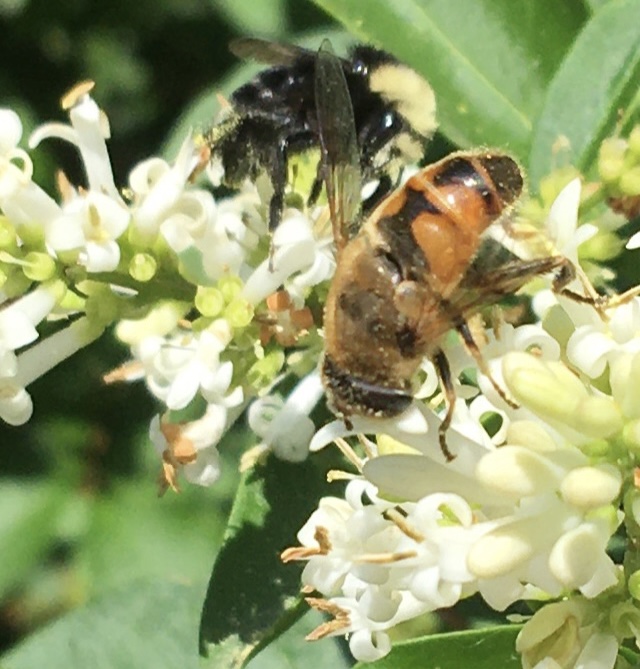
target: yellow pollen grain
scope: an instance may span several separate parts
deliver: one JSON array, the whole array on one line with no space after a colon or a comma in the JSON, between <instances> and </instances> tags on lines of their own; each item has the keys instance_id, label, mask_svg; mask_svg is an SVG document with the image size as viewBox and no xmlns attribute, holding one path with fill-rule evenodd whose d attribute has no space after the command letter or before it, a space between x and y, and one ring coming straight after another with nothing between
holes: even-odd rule
<instances>
[{"instance_id":1,"label":"yellow pollen grain","mask_svg":"<svg viewBox=\"0 0 640 669\"><path fill-rule=\"evenodd\" d=\"M95 86L95 82L91 80L86 80L78 83L65 93L61 99L60 103L63 110L68 110L75 106L80 101L82 97L89 93Z\"/></svg>"}]
</instances>

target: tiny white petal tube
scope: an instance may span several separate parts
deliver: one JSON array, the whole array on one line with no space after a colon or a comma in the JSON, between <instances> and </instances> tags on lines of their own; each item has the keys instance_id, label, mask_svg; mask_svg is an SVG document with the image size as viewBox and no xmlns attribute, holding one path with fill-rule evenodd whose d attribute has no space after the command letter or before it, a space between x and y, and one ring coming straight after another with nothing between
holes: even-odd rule
<instances>
[{"instance_id":1,"label":"tiny white petal tube","mask_svg":"<svg viewBox=\"0 0 640 669\"><path fill-rule=\"evenodd\" d=\"M109 136L105 126L105 119L100 109L94 100L88 94L81 97L79 102L69 112L71 123L76 131L77 145L80 151L87 176L90 190L100 193L105 193L118 202L123 202L115 184L109 156L105 140Z\"/></svg>"},{"instance_id":2,"label":"tiny white petal tube","mask_svg":"<svg viewBox=\"0 0 640 669\"><path fill-rule=\"evenodd\" d=\"M361 662L372 662L383 657L389 653L391 649L391 643L389 637L385 632L362 629L351 634L349 638L349 648L354 658Z\"/></svg>"},{"instance_id":3,"label":"tiny white petal tube","mask_svg":"<svg viewBox=\"0 0 640 669\"><path fill-rule=\"evenodd\" d=\"M25 387L49 371L58 364L97 339L103 333L103 328L94 326L87 317L82 317L64 329L57 332L42 340L18 356L18 369L16 381Z\"/></svg>"},{"instance_id":4,"label":"tiny white petal tube","mask_svg":"<svg viewBox=\"0 0 640 669\"><path fill-rule=\"evenodd\" d=\"M21 121L18 115L13 110L3 107L0 111L0 156L10 154L12 150L16 147L21 138L23 129Z\"/></svg>"},{"instance_id":5,"label":"tiny white petal tube","mask_svg":"<svg viewBox=\"0 0 640 669\"><path fill-rule=\"evenodd\" d=\"M6 383L0 378L0 418L9 425L16 426L22 425L29 420L33 412L33 405L31 397L25 389L11 383Z\"/></svg>"},{"instance_id":6,"label":"tiny white petal tube","mask_svg":"<svg viewBox=\"0 0 640 669\"><path fill-rule=\"evenodd\" d=\"M52 310L60 293L54 286L43 285L34 290L0 310L0 340L8 349L15 350L36 340L38 336L35 326L39 324Z\"/></svg>"}]
</instances>

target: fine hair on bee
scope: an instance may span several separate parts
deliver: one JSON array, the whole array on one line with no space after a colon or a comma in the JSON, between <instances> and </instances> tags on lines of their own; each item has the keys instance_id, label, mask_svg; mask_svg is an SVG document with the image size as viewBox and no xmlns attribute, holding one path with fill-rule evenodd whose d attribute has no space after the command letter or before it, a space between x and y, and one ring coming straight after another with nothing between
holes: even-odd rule
<instances>
[{"instance_id":1,"label":"fine hair on bee","mask_svg":"<svg viewBox=\"0 0 640 669\"><path fill-rule=\"evenodd\" d=\"M232 42L229 47L235 55L270 65L254 78L234 91L219 120L204 136L212 159L222 164L224 185L238 188L246 178L254 181L263 173L269 176L273 191L269 205L269 228L272 233L282 217L289 164L292 157L321 147L318 96L325 100L322 104L332 108L333 80L324 80L317 70L318 52L291 45L254 38L242 38ZM323 114L326 121L355 127L359 171L365 181L378 180L377 186L361 207L367 213L399 183L404 165L421 160L426 145L436 129L435 96L428 82L417 72L388 53L372 46L360 44L353 47L346 58L334 57L342 72L342 84L346 85L349 107L348 113ZM316 203L323 183L322 167L321 163L308 195L309 204ZM317 92L320 85L328 86L327 90Z\"/></svg>"}]
</instances>

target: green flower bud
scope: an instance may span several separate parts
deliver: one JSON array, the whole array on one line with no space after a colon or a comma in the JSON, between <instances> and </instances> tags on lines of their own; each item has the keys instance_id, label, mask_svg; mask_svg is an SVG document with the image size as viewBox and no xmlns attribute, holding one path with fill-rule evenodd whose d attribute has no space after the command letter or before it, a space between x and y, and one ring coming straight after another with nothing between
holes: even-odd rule
<instances>
[{"instance_id":1,"label":"green flower bud","mask_svg":"<svg viewBox=\"0 0 640 669\"><path fill-rule=\"evenodd\" d=\"M128 271L131 277L140 282L146 282L150 280L155 276L157 269L157 261L152 255L145 253L136 253L130 261L129 264Z\"/></svg>"},{"instance_id":2,"label":"green flower bud","mask_svg":"<svg viewBox=\"0 0 640 669\"><path fill-rule=\"evenodd\" d=\"M56 269L55 261L51 256L45 253L37 252L31 252L26 255L22 269L26 277L34 281L43 282L49 280L54 276Z\"/></svg>"},{"instance_id":3,"label":"green flower bud","mask_svg":"<svg viewBox=\"0 0 640 669\"><path fill-rule=\"evenodd\" d=\"M636 600L640 600L640 569L632 573L628 580L628 590L632 597Z\"/></svg>"},{"instance_id":4,"label":"green flower bud","mask_svg":"<svg viewBox=\"0 0 640 669\"><path fill-rule=\"evenodd\" d=\"M225 300L222 291L215 287L198 286L194 302L196 307L201 314L207 317L213 318L221 314L225 306Z\"/></svg>"},{"instance_id":5,"label":"green flower bud","mask_svg":"<svg viewBox=\"0 0 640 669\"><path fill-rule=\"evenodd\" d=\"M637 162L640 162L640 125L636 125L631 131L629 135L628 142L628 149Z\"/></svg>"},{"instance_id":6,"label":"green flower bud","mask_svg":"<svg viewBox=\"0 0 640 669\"><path fill-rule=\"evenodd\" d=\"M617 182L624 170L625 166L624 160L627 147L627 143L623 140L618 138L610 138L603 141L600 149L598 161L598 167L599 173L603 182L611 184Z\"/></svg>"},{"instance_id":7,"label":"green flower bud","mask_svg":"<svg viewBox=\"0 0 640 669\"><path fill-rule=\"evenodd\" d=\"M245 327L251 323L254 314L253 305L248 301L238 297L228 304L223 313L224 319L228 321L233 328L241 328Z\"/></svg>"},{"instance_id":8,"label":"green flower bud","mask_svg":"<svg viewBox=\"0 0 640 669\"><path fill-rule=\"evenodd\" d=\"M282 368L285 361L285 356L283 351L279 350L275 350L266 354L262 359L255 362L250 368L247 375L247 380L254 389L258 389L268 386L275 378Z\"/></svg>"},{"instance_id":9,"label":"green flower bud","mask_svg":"<svg viewBox=\"0 0 640 669\"><path fill-rule=\"evenodd\" d=\"M619 183L619 187L622 195L629 196L635 196L640 194L640 165L639 165L627 170L620 176Z\"/></svg>"},{"instance_id":10,"label":"green flower bud","mask_svg":"<svg viewBox=\"0 0 640 669\"><path fill-rule=\"evenodd\" d=\"M218 288L221 292L226 303L229 303L235 299L240 293L243 287L242 281L237 276L223 276L218 282Z\"/></svg>"}]
</instances>

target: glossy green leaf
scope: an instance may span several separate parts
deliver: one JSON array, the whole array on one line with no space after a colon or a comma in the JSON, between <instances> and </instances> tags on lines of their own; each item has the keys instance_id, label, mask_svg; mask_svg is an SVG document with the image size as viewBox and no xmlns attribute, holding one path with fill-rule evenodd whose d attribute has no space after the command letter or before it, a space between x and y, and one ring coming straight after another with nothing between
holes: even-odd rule
<instances>
[{"instance_id":1,"label":"glossy green leaf","mask_svg":"<svg viewBox=\"0 0 640 669\"><path fill-rule=\"evenodd\" d=\"M356 665L357 669L447 669L497 669L521 669L520 657L515 650L515 639L521 627L513 625L476 630L435 635L412 641L394 644L391 654L373 663Z\"/></svg>"},{"instance_id":2,"label":"glossy green leaf","mask_svg":"<svg viewBox=\"0 0 640 669\"><path fill-rule=\"evenodd\" d=\"M568 156L563 156L563 160L569 160L580 170L589 171L595 161L601 141L615 130L621 111L625 119L630 119L640 103L640 3L636 0L612 0L596 13L579 36L550 85L546 101L536 127L530 166L531 181L533 185L553 167L553 147L559 136L567 137L570 145Z\"/></svg>"},{"instance_id":3,"label":"glossy green leaf","mask_svg":"<svg viewBox=\"0 0 640 669\"><path fill-rule=\"evenodd\" d=\"M67 615L35 634L2 659L4 669L32 669L41 667L49 669L78 669L84 667L94 669L138 668L149 667L156 669L197 669L199 665L197 649L197 620L203 588L167 582L131 584Z\"/></svg>"},{"instance_id":4,"label":"glossy green leaf","mask_svg":"<svg viewBox=\"0 0 640 669\"><path fill-rule=\"evenodd\" d=\"M38 562L57 536L60 518L68 498L68 492L49 483L5 480L0 483L0 497L3 511L0 515L0 558L2 566L0 570L0 597L19 583Z\"/></svg>"},{"instance_id":5,"label":"glossy green leaf","mask_svg":"<svg viewBox=\"0 0 640 669\"><path fill-rule=\"evenodd\" d=\"M318 4L336 17L359 39L382 46L424 74L432 84L437 96L441 129L450 140L462 147L481 145L505 147L524 159L528 155L534 120L542 105L545 90L556 68L587 16L582 0L519 2L511 0L378 0L314 0Z\"/></svg>"},{"instance_id":6,"label":"glossy green leaf","mask_svg":"<svg viewBox=\"0 0 640 669\"><path fill-rule=\"evenodd\" d=\"M240 34L253 35L268 35L275 38L285 33L287 29L286 12L286 5L285 0L260 0L260 2L240 2L236 0L215 0L210 3L213 9L224 17Z\"/></svg>"},{"instance_id":7,"label":"glossy green leaf","mask_svg":"<svg viewBox=\"0 0 640 669\"><path fill-rule=\"evenodd\" d=\"M247 669L277 669L305 667L311 668L346 669L354 664L340 648L337 638L330 638L319 641L310 642L305 640L306 635L319 625L324 622L323 616L316 611L310 610L283 635L267 647L256 657L247 664Z\"/></svg>"},{"instance_id":8,"label":"glossy green leaf","mask_svg":"<svg viewBox=\"0 0 640 669\"><path fill-rule=\"evenodd\" d=\"M224 542L214 566L202 614L200 638L202 652L210 659L210 666L220 669L243 666L257 650L279 636L307 610L307 605L299 599L301 566L297 564L282 564L280 554L286 548L296 544L296 534L316 507L322 494L340 494L340 486L327 487L325 473L330 467L327 461L328 454L322 453L299 464L286 463L273 457L244 474L232 510Z\"/></svg>"}]
</instances>

